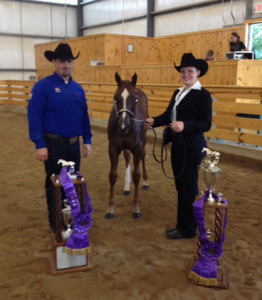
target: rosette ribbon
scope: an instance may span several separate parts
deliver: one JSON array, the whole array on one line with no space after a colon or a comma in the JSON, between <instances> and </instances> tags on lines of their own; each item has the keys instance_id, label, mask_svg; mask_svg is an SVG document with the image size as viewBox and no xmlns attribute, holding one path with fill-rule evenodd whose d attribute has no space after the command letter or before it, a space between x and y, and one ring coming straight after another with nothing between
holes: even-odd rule
<instances>
[{"instance_id":1,"label":"rosette ribbon","mask_svg":"<svg viewBox=\"0 0 262 300\"><path fill-rule=\"evenodd\" d=\"M227 204L226 200L222 199L219 202L225 204L225 211L224 220L222 228L221 239L217 242L211 242L207 239L207 235L204 222L203 209L203 203L207 200L209 193L207 190L204 195L197 201L193 203L193 208L196 221L199 233L199 237L201 244L200 253L200 257L191 270L189 278L199 284L207 286L218 286L217 271L217 261L222 255L222 245L224 241L225 237L225 229L227 218ZM212 192L212 196L216 199L219 197Z\"/></svg>"},{"instance_id":2,"label":"rosette ribbon","mask_svg":"<svg viewBox=\"0 0 262 300\"><path fill-rule=\"evenodd\" d=\"M81 211L81 208L79 202L74 186L68 174L68 167L63 167L60 172L59 179L63 187L69 205L71 209L72 215L74 219L73 226L73 230L66 243L64 247L63 251L70 255L82 255L90 251L89 242L87 234L87 230L91 227L92 222L91 215L92 210L90 198L87 191L86 184L84 189L85 195L85 211L84 215ZM73 172L78 176L83 177L77 172Z\"/></svg>"}]
</instances>

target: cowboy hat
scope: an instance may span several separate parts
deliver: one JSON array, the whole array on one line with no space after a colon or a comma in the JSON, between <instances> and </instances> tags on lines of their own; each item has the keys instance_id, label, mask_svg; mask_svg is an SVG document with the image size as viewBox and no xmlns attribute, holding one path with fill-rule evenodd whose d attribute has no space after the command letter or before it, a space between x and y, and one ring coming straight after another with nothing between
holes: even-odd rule
<instances>
[{"instance_id":1,"label":"cowboy hat","mask_svg":"<svg viewBox=\"0 0 262 300\"><path fill-rule=\"evenodd\" d=\"M208 65L206 61L202 59L197 59L191 54L193 53L184 53L182 57L180 66L176 66L174 62L174 65L175 69L179 72L182 67L191 66L195 67L200 70L200 74L199 77L201 77L206 74L206 73L208 69Z\"/></svg>"},{"instance_id":2,"label":"cowboy hat","mask_svg":"<svg viewBox=\"0 0 262 300\"><path fill-rule=\"evenodd\" d=\"M73 59L73 60L77 59L80 53L80 52L74 57L72 53L72 51L69 45L65 43L60 43L56 48L54 51L49 51L49 50L44 52L44 56L50 61L51 61L54 59L60 58Z\"/></svg>"}]
</instances>

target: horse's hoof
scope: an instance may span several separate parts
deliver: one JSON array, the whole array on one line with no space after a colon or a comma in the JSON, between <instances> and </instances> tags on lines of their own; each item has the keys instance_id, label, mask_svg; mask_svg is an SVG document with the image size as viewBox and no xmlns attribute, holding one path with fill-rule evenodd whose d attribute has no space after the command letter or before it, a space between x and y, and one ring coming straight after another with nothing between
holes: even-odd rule
<instances>
[{"instance_id":1,"label":"horse's hoof","mask_svg":"<svg viewBox=\"0 0 262 300\"><path fill-rule=\"evenodd\" d=\"M134 220L135 219L139 219L141 217L141 213L139 212L134 212L133 215Z\"/></svg>"},{"instance_id":2,"label":"horse's hoof","mask_svg":"<svg viewBox=\"0 0 262 300\"><path fill-rule=\"evenodd\" d=\"M123 195L126 196L130 194L130 191L123 191Z\"/></svg>"},{"instance_id":3,"label":"horse's hoof","mask_svg":"<svg viewBox=\"0 0 262 300\"><path fill-rule=\"evenodd\" d=\"M114 216L114 214L112 213L107 213L105 216L106 219L112 219Z\"/></svg>"},{"instance_id":4,"label":"horse's hoof","mask_svg":"<svg viewBox=\"0 0 262 300\"><path fill-rule=\"evenodd\" d=\"M149 185L143 185L143 190L149 190Z\"/></svg>"}]
</instances>

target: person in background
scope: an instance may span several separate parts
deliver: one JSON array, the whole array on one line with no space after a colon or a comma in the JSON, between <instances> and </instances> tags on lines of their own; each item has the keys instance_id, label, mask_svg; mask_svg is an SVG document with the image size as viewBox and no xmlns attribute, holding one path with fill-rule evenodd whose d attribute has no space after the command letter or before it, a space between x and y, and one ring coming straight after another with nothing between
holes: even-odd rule
<instances>
[{"instance_id":1,"label":"person in background","mask_svg":"<svg viewBox=\"0 0 262 300\"><path fill-rule=\"evenodd\" d=\"M210 49L210 50L207 51L205 56L204 59L206 61L216 61L216 58L214 56L214 51Z\"/></svg>"},{"instance_id":2,"label":"person in background","mask_svg":"<svg viewBox=\"0 0 262 300\"><path fill-rule=\"evenodd\" d=\"M167 126L165 138L165 143L172 141L171 152L171 163L173 171L178 198L176 227L166 228L166 238L173 239L190 238L195 236L196 232L196 223L192 205L198 193L198 169L204 156L202 150L206 145L206 141L203 133L210 130L212 118L212 100L209 92L201 86L198 78L204 76L208 69L208 63L201 59L197 59L190 53L185 53L182 57L180 66L175 66L184 85L175 91L165 112L157 117L149 118L146 120L148 128L152 127Z\"/></svg>"},{"instance_id":3,"label":"person in background","mask_svg":"<svg viewBox=\"0 0 262 300\"><path fill-rule=\"evenodd\" d=\"M62 166L57 164L59 159L75 162L75 170L79 172L80 164L80 143L79 139L81 135L83 140L82 152L84 157L90 156L91 150L91 131L85 96L84 92L81 86L74 81L71 76L73 68L73 61L78 58L79 53L74 57L71 49L68 44L60 43L54 51L45 51L44 55L48 61L52 62L55 72L39 81L33 86L28 106L28 114L29 136L31 140L35 145L35 155L37 160L44 163L46 175L45 185L48 214L50 228L52 229L52 185L50 178L51 174L59 174Z\"/></svg>"},{"instance_id":4,"label":"person in background","mask_svg":"<svg viewBox=\"0 0 262 300\"><path fill-rule=\"evenodd\" d=\"M230 38L230 51L232 52L239 51L243 51L241 50L247 51L247 49L245 45L240 39L240 37L237 32L232 32Z\"/></svg>"}]
</instances>

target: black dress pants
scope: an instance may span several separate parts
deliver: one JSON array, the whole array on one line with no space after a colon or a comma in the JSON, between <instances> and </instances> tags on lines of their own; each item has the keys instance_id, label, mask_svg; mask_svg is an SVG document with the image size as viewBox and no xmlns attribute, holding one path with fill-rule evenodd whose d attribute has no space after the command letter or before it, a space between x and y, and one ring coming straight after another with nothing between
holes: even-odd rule
<instances>
[{"instance_id":1,"label":"black dress pants","mask_svg":"<svg viewBox=\"0 0 262 300\"><path fill-rule=\"evenodd\" d=\"M175 179L175 184L178 196L177 215L177 223L176 228L186 237L191 237L195 236L195 232L197 227L195 219L192 205L195 199L198 194L198 170L204 155L202 152L202 147L192 147L192 145L185 143L185 142L182 136L179 136L176 140L172 145L171 150L171 161L173 172Z\"/></svg>"},{"instance_id":2,"label":"black dress pants","mask_svg":"<svg viewBox=\"0 0 262 300\"><path fill-rule=\"evenodd\" d=\"M62 167L62 164L57 165L59 158L67 161L71 161L75 162L75 170L79 172L80 164L80 147L79 140L72 144L55 139L47 137L45 137L45 141L48 152L48 159L45 163L45 167L46 177L45 184L46 198L48 211L48 215L49 225L52 230L52 219L53 215L52 200L53 195L52 194L52 183L50 177L52 174L59 175ZM61 200L61 207L63 206L62 199Z\"/></svg>"}]
</instances>

